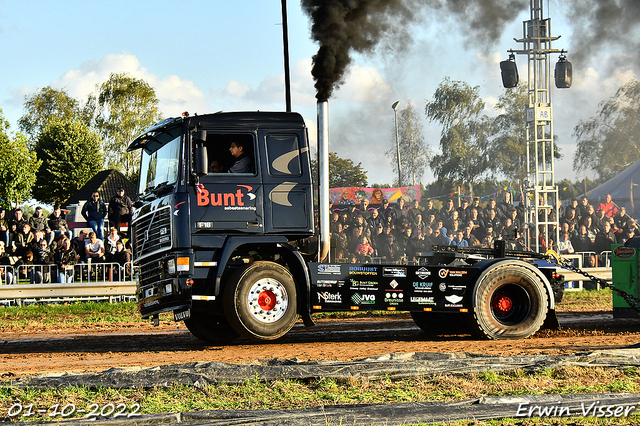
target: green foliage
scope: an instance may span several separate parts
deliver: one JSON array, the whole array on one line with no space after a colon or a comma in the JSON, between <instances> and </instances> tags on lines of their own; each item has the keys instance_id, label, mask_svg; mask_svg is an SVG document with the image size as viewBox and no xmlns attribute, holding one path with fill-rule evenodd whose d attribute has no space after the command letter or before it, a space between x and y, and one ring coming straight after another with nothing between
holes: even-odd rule
<instances>
[{"instance_id":1,"label":"green foliage","mask_svg":"<svg viewBox=\"0 0 640 426\"><path fill-rule=\"evenodd\" d=\"M397 170L398 145L400 152L402 182L403 186L418 184L423 176L429 160L430 154L429 147L424 138L422 125L420 119L413 105L409 102L406 108L400 111L397 116L398 134L398 144L396 143L395 130L389 149L384 153L389 159L393 169Z\"/></svg>"},{"instance_id":2,"label":"green foliage","mask_svg":"<svg viewBox=\"0 0 640 426\"><path fill-rule=\"evenodd\" d=\"M640 108L640 82L634 79L619 88L614 96L607 101L600 104L599 109L595 116L585 121L580 121L574 129L573 137L577 140L577 149L573 157L575 171L594 170L600 177L608 179L640 159Z\"/></svg>"},{"instance_id":3,"label":"green foliage","mask_svg":"<svg viewBox=\"0 0 640 426\"><path fill-rule=\"evenodd\" d=\"M69 120L82 118L82 111L77 100L68 95L64 89L60 90L48 86L39 90L33 94L25 97L24 107L25 112L18 122L19 127L29 138L29 148L33 149L39 136L52 118Z\"/></svg>"},{"instance_id":4,"label":"green foliage","mask_svg":"<svg viewBox=\"0 0 640 426\"><path fill-rule=\"evenodd\" d=\"M361 163L355 164L352 160L339 157L335 152L329 152L329 184L330 188L345 187L367 187L367 172L362 169ZM311 165L315 177L314 179L316 183L320 181L317 179L318 159L316 154L316 158L312 160Z\"/></svg>"},{"instance_id":5,"label":"green foliage","mask_svg":"<svg viewBox=\"0 0 640 426\"><path fill-rule=\"evenodd\" d=\"M443 127L441 134L444 137L449 130L456 125L478 117L486 105L479 96L479 86L471 87L467 83L460 81L451 81L448 76L439 85L434 95L434 100L426 104L425 112L427 117L431 120L441 123Z\"/></svg>"},{"instance_id":6,"label":"green foliage","mask_svg":"<svg viewBox=\"0 0 640 426\"><path fill-rule=\"evenodd\" d=\"M86 125L80 122L69 119L52 119L42 131L36 144L36 152L43 165L38 172L33 194L40 201L53 204L64 202L102 169L103 161L103 156L100 150L100 137Z\"/></svg>"},{"instance_id":7,"label":"green foliage","mask_svg":"<svg viewBox=\"0 0 640 426\"><path fill-rule=\"evenodd\" d=\"M450 179L456 184L465 184L469 186L469 192L473 194L473 184L487 173L491 164L488 153L489 147L490 120L481 114L485 104L479 96L479 86L471 87L467 83L459 81L452 81L447 77L439 86L435 92L434 99L426 104L425 110L427 117L432 121L439 122L442 126L440 143L441 154L433 156L430 165L438 179Z\"/></svg>"},{"instance_id":8,"label":"green foliage","mask_svg":"<svg viewBox=\"0 0 640 426\"><path fill-rule=\"evenodd\" d=\"M0 110L0 198L4 204L26 199L30 196L32 187L36 179L36 174L42 162L38 161L35 153L30 152L27 148L27 141L25 136L20 133L10 138L7 132L9 128L9 124Z\"/></svg>"},{"instance_id":9,"label":"green foliage","mask_svg":"<svg viewBox=\"0 0 640 426\"><path fill-rule=\"evenodd\" d=\"M139 161L140 151L126 152L127 144L144 130L161 119L161 115L158 106L159 101L156 96L155 91L148 83L143 80L134 78L126 73L112 73L107 81L97 87L97 93L90 96L88 105L95 106L95 124L104 141L103 150L105 152L108 168L115 168L130 178L135 174Z\"/></svg>"},{"instance_id":10,"label":"green foliage","mask_svg":"<svg viewBox=\"0 0 640 426\"><path fill-rule=\"evenodd\" d=\"M525 108L528 104L528 89L526 84L521 84L513 89L507 89L500 97L495 109L502 112L491 122L494 136L491 142L491 154L492 162L491 166L493 170L504 175L509 179L516 182L523 182L527 176L526 164L527 160L526 146L527 142L526 129L527 125Z\"/></svg>"}]
</instances>

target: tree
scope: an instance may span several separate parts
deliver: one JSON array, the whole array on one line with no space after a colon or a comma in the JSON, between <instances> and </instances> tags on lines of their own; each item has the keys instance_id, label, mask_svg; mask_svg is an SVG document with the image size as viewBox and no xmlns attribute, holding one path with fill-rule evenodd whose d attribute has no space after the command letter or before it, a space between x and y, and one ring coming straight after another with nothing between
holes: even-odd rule
<instances>
[{"instance_id":1,"label":"tree","mask_svg":"<svg viewBox=\"0 0 640 426\"><path fill-rule=\"evenodd\" d=\"M89 128L86 124L69 119L52 119L43 130L37 142L36 152L38 159L42 161L43 165L38 172L33 193L38 200L51 204L64 202L98 172L102 170L103 160L103 155L100 149L100 139L97 133Z\"/></svg>"},{"instance_id":2,"label":"tree","mask_svg":"<svg viewBox=\"0 0 640 426\"><path fill-rule=\"evenodd\" d=\"M637 79L633 79L618 89L615 95L606 102L599 104L599 110L596 115L585 122L580 121L574 129L573 136L577 141L577 149L574 155L574 162L573 167L575 171L588 170L594 170L600 177L608 179L626 168L640 158L640 140L638 136L640 132L640 84Z\"/></svg>"},{"instance_id":3,"label":"tree","mask_svg":"<svg viewBox=\"0 0 640 426\"><path fill-rule=\"evenodd\" d=\"M18 122L19 127L29 138L29 145L30 149L35 149L35 142L42 131L52 118L73 119L78 118L82 118L82 111L77 100L68 95L64 89L60 90L48 86L39 90L35 93L29 96L25 96L24 108L25 112Z\"/></svg>"},{"instance_id":4,"label":"tree","mask_svg":"<svg viewBox=\"0 0 640 426\"><path fill-rule=\"evenodd\" d=\"M413 185L420 181L428 164L430 154L429 148L424 139L421 120L410 101L406 108L400 111L398 115L398 144L396 144L395 131L395 124L394 127L394 133L391 146L384 154L390 158L391 165L397 168L397 145L399 145L400 153L402 182L405 183L409 182Z\"/></svg>"},{"instance_id":5,"label":"tree","mask_svg":"<svg viewBox=\"0 0 640 426\"><path fill-rule=\"evenodd\" d=\"M125 73L112 73L107 81L97 87L97 94L90 95L87 105L95 105L95 120L96 126L103 139L103 150L106 154L107 168L114 168L119 170L128 177L133 176L137 171L139 156L139 150L132 152L126 152L127 144L145 129L161 119L161 115L158 106L159 101L153 88L143 80L137 79Z\"/></svg>"},{"instance_id":6,"label":"tree","mask_svg":"<svg viewBox=\"0 0 640 426\"><path fill-rule=\"evenodd\" d=\"M489 171L490 163L488 154L490 127L490 119L481 114L485 104L479 96L479 86L471 87L467 83L459 81L451 81L447 76L436 90L433 101L427 102L425 109L426 115L431 121L439 122L442 126L441 136L439 144L442 153L432 157L430 165L438 179L451 179L454 184L463 184L468 185L470 194L473 194L473 184Z\"/></svg>"},{"instance_id":7,"label":"tree","mask_svg":"<svg viewBox=\"0 0 640 426\"><path fill-rule=\"evenodd\" d=\"M0 108L0 201L5 205L15 201L17 206L19 200L24 200L30 197L32 187L36 178L36 173L41 164L37 159L36 154L27 150L27 140L25 136L20 133L11 138L5 133L9 130L9 125Z\"/></svg>"},{"instance_id":8,"label":"tree","mask_svg":"<svg viewBox=\"0 0 640 426\"><path fill-rule=\"evenodd\" d=\"M367 172L362 169L361 163L355 165L352 160L340 158L335 152L329 152L329 184L330 188L345 187L367 187ZM317 176L317 169L318 161L317 157L313 160L311 165L313 174ZM319 179L315 178L315 182L319 182Z\"/></svg>"},{"instance_id":9,"label":"tree","mask_svg":"<svg viewBox=\"0 0 640 426\"><path fill-rule=\"evenodd\" d=\"M496 111L503 111L491 122L494 136L490 145L492 163L491 167L495 172L500 173L511 181L521 183L527 178L527 161L526 108L528 104L528 88L526 84L521 84L513 89L506 89L495 106Z\"/></svg>"}]
</instances>

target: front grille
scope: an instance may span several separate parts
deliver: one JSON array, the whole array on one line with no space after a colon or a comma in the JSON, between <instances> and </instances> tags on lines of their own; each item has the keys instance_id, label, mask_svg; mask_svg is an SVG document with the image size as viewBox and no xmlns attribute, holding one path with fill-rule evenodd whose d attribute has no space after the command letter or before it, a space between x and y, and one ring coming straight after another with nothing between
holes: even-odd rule
<instances>
[{"instance_id":1,"label":"front grille","mask_svg":"<svg viewBox=\"0 0 640 426\"><path fill-rule=\"evenodd\" d=\"M163 266L161 260L155 260L144 264L140 266L138 270L139 289L149 284L157 282L163 279Z\"/></svg>"},{"instance_id":2,"label":"front grille","mask_svg":"<svg viewBox=\"0 0 640 426\"><path fill-rule=\"evenodd\" d=\"M137 261L146 256L172 247L171 219L170 208L168 206L149 213L136 219L133 224L134 232L134 236L133 247L135 260Z\"/></svg>"}]
</instances>

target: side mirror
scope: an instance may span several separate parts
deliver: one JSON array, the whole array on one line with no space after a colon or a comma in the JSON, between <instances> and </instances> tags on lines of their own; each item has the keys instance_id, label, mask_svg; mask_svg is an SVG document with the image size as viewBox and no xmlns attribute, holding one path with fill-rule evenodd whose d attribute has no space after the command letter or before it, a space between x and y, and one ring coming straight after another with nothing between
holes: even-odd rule
<instances>
[{"instance_id":1,"label":"side mirror","mask_svg":"<svg viewBox=\"0 0 640 426\"><path fill-rule=\"evenodd\" d=\"M195 172L197 176L205 176L208 172L208 157L207 150L204 144L207 138L207 133L203 130L199 130L194 132L192 139L195 148L194 151L194 164Z\"/></svg>"},{"instance_id":2,"label":"side mirror","mask_svg":"<svg viewBox=\"0 0 640 426\"><path fill-rule=\"evenodd\" d=\"M208 156L206 147L202 146L197 146L195 149L195 171L198 176L205 176L208 172Z\"/></svg>"},{"instance_id":3,"label":"side mirror","mask_svg":"<svg viewBox=\"0 0 640 426\"><path fill-rule=\"evenodd\" d=\"M206 131L202 130L197 130L199 131L194 132L193 141L195 143L202 143L206 142L207 136L207 135Z\"/></svg>"}]
</instances>

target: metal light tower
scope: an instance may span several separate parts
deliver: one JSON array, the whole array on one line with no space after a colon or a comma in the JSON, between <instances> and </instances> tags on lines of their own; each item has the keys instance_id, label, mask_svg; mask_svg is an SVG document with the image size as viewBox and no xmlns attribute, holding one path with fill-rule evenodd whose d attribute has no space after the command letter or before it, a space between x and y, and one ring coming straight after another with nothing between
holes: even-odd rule
<instances>
[{"instance_id":1,"label":"metal light tower","mask_svg":"<svg viewBox=\"0 0 640 426\"><path fill-rule=\"evenodd\" d=\"M552 49L551 43L561 37L551 37L551 25L550 18L543 18L543 0L530 0L531 19L523 22L523 39L513 39L524 46L522 50L510 50L510 59L501 63L503 82L506 87L513 87L517 85L518 76L514 54L525 54L528 58L528 105L526 110L527 164L527 180L524 186L526 209L525 226L527 239L539 253L544 247L550 248L550 240L557 244L559 238L558 219L558 210L559 200L557 187L555 183L554 158L553 116L550 92L550 75L549 53L562 53L561 60L556 67L556 87L567 88L571 86L571 67L564 55L564 50ZM564 77L560 76L558 66L561 62L563 71L569 70Z\"/></svg>"},{"instance_id":2,"label":"metal light tower","mask_svg":"<svg viewBox=\"0 0 640 426\"><path fill-rule=\"evenodd\" d=\"M399 143L398 127L397 120L397 109L401 101L397 101L392 104L392 109L394 110L395 120L396 141L397 151L398 176L398 186L402 188L401 166L400 150Z\"/></svg>"}]
</instances>

